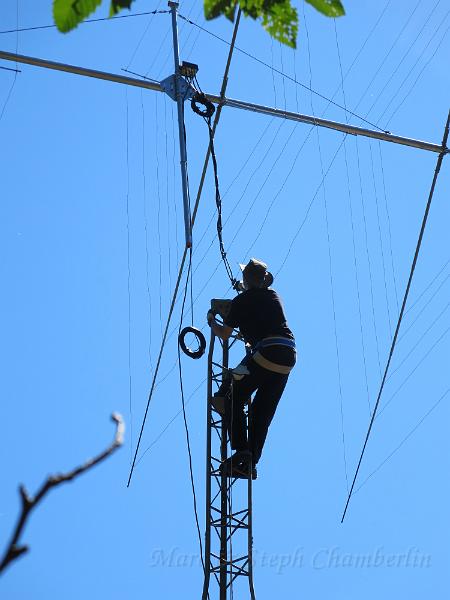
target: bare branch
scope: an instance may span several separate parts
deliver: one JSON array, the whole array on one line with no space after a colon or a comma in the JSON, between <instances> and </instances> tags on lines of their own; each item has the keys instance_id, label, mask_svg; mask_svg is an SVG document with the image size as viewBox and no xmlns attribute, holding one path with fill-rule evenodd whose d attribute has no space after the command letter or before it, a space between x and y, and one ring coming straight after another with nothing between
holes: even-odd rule
<instances>
[{"instance_id":1,"label":"bare branch","mask_svg":"<svg viewBox=\"0 0 450 600\"><path fill-rule=\"evenodd\" d=\"M24 485L19 485L19 492L22 503L21 513L19 517L14 531L9 544L0 563L0 574L4 571L9 564L28 551L28 546L23 545L19 545L19 539L22 533L31 512L35 507L43 498L51 488L55 487L65 482L71 481L83 473L87 471L104 460L123 444L125 426L121 415L117 413L113 413L111 417L116 424L116 432L112 443L105 450L95 457L87 460L85 463L64 474L58 474L49 476L44 482L34 497L29 495Z\"/></svg>"}]
</instances>

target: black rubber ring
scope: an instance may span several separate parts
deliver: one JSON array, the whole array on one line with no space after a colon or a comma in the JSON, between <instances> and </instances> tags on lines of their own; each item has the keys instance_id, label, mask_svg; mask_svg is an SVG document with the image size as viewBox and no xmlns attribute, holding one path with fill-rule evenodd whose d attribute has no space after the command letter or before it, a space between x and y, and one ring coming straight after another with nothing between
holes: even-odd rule
<instances>
[{"instance_id":1,"label":"black rubber ring","mask_svg":"<svg viewBox=\"0 0 450 600\"><path fill-rule=\"evenodd\" d=\"M180 347L184 354L194 359L199 359L205 353L206 345L206 341L205 337L201 331L196 328L192 327L185 327L180 333L178 338L178 342ZM185 345L185 336L189 333L194 334L198 342L198 349L195 351Z\"/></svg>"},{"instance_id":2,"label":"black rubber ring","mask_svg":"<svg viewBox=\"0 0 450 600\"><path fill-rule=\"evenodd\" d=\"M204 94L195 94L191 100L191 106L194 112L203 117L207 118L211 118L215 111L215 108L212 102L209 101ZM203 111L198 105L201 105L205 107Z\"/></svg>"}]
</instances>

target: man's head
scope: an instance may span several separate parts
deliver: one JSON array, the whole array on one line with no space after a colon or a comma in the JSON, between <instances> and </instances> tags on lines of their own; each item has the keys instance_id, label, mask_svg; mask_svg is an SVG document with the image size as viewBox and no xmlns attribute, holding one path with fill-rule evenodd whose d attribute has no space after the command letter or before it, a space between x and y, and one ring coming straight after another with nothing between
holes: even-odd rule
<instances>
[{"instance_id":1,"label":"man's head","mask_svg":"<svg viewBox=\"0 0 450 600\"><path fill-rule=\"evenodd\" d=\"M267 271L267 264L257 259L253 258L245 265L240 265L243 275L243 283L244 289L267 288L273 283L273 275Z\"/></svg>"}]
</instances>

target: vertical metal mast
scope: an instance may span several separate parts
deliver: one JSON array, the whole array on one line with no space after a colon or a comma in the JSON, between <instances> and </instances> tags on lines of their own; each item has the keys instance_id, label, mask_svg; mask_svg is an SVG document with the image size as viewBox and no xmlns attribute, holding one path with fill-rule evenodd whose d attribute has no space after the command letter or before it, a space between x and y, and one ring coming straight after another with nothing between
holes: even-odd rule
<instances>
[{"instance_id":1,"label":"vertical metal mast","mask_svg":"<svg viewBox=\"0 0 450 600\"><path fill-rule=\"evenodd\" d=\"M228 345L228 341L221 344L221 357L215 362L214 357L215 335L212 331L208 357L207 414L206 497L205 550L204 560L205 572L202 600L227 600L230 596L234 583L243 578L247 579L250 600L256 600L253 585L252 554L252 480L250 475L247 480L240 480L228 476L220 471L220 465L228 458L228 442L225 418L212 410L210 399L217 387L229 373L228 366L229 349L235 341ZM211 310L223 318L228 311L231 300L221 300L215 299L211 301ZM243 589L239 587L238 597L243 598Z\"/></svg>"},{"instance_id":2,"label":"vertical metal mast","mask_svg":"<svg viewBox=\"0 0 450 600\"><path fill-rule=\"evenodd\" d=\"M220 550L219 573L219 596L220 600L227 600L228 560L227 536L228 530L228 508L229 504L228 491L228 478L224 471L220 476ZM220 456L222 464L227 458L227 430L224 416L222 417L220 426L221 430L220 447ZM227 340L222 342L222 374L221 372L222 382L227 376L227 371L229 364L229 342Z\"/></svg>"},{"instance_id":3,"label":"vertical metal mast","mask_svg":"<svg viewBox=\"0 0 450 600\"><path fill-rule=\"evenodd\" d=\"M174 59L175 73L174 79L175 91L175 97L177 104L180 154L180 159L181 175L183 198L184 215L185 231L186 247L192 247L192 233L187 171L187 160L186 143L184 123L184 100L182 88L180 80L181 80L179 56L178 31L177 26L177 10L180 3L173 1L169 1L167 5L171 8Z\"/></svg>"}]
</instances>

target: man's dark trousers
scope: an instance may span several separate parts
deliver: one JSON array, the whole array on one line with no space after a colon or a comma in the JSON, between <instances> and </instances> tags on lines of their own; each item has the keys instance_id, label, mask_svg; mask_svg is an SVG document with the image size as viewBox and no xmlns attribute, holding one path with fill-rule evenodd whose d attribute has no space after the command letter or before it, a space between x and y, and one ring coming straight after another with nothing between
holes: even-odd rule
<instances>
[{"instance_id":1,"label":"man's dark trousers","mask_svg":"<svg viewBox=\"0 0 450 600\"><path fill-rule=\"evenodd\" d=\"M229 400L225 404L227 425L232 449L237 451L250 449L252 453L252 458L254 466L259 461L270 424L272 420L288 379L288 375L276 373L261 367L251 360L248 365L250 374L245 376L240 380L234 380ZM252 393L257 390L252 403L249 436L249 442L247 441L246 424L244 408L249 401Z\"/></svg>"}]
</instances>

